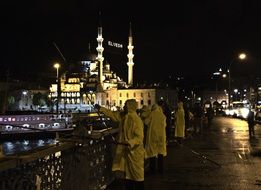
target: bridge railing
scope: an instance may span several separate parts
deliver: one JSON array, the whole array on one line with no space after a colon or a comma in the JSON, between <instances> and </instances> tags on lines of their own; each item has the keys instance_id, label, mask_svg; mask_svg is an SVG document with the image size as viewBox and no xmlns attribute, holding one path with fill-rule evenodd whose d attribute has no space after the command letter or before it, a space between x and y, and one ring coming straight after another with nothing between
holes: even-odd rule
<instances>
[{"instance_id":1,"label":"bridge railing","mask_svg":"<svg viewBox=\"0 0 261 190\"><path fill-rule=\"evenodd\" d=\"M96 131L91 131L93 132L83 130L80 135L75 135L75 137L62 140L63 139L58 140L56 144L34 150L30 152L12 156L4 156L0 154L0 190L22 190L26 189L49 190L55 189L56 190L78 190L105 189L108 184L113 181L114 177L111 171L112 157L116 146L112 143L112 139L111 135L115 135L117 133L117 129L106 129L108 130Z\"/></svg>"}]
</instances>

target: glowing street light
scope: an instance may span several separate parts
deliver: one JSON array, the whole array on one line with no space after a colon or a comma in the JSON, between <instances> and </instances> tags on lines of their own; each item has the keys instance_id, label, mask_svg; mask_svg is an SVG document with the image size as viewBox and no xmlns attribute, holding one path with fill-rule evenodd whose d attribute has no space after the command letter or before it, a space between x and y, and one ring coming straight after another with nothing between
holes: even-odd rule
<instances>
[{"instance_id":1,"label":"glowing street light","mask_svg":"<svg viewBox=\"0 0 261 190\"><path fill-rule=\"evenodd\" d=\"M57 76L56 74L57 77L57 81L59 77L59 72L60 64L59 63L55 63L54 66L55 69L56 67L57 71Z\"/></svg>"},{"instance_id":2,"label":"glowing street light","mask_svg":"<svg viewBox=\"0 0 261 190\"><path fill-rule=\"evenodd\" d=\"M240 55L238 56L240 60L242 60L246 59L246 54L244 53L240 53L242 54L238 54Z\"/></svg>"},{"instance_id":3,"label":"glowing street light","mask_svg":"<svg viewBox=\"0 0 261 190\"><path fill-rule=\"evenodd\" d=\"M229 65L228 70L228 79L229 83L228 96L228 106L230 106L231 98L231 66L235 59L233 58ZM247 57L245 53L241 53L238 55L238 59L241 60L247 59L245 58Z\"/></svg>"},{"instance_id":4,"label":"glowing street light","mask_svg":"<svg viewBox=\"0 0 261 190\"><path fill-rule=\"evenodd\" d=\"M57 87L57 96L56 107L56 111L58 115L59 113L59 72L60 64L59 63L55 63L53 66L55 67L53 68L56 68L57 73L56 77Z\"/></svg>"}]
</instances>

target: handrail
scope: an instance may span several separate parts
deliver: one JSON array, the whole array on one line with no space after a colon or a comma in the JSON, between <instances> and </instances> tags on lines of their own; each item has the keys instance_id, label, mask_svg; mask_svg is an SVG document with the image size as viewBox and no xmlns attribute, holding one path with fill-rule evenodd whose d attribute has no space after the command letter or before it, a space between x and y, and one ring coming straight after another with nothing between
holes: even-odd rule
<instances>
[{"instance_id":1,"label":"handrail","mask_svg":"<svg viewBox=\"0 0 261 190\"><path fill-rule=\"evenodd\" d=\"M71 135L70 134L71 138L64 138L58 139L56 144L54 145L48 145L44 147L39 148L23 153L12 156L8 156L0 157L0 172L9 169L17 167L19 165L27 163L38 159L50 154L53 154L59 151L61 151L75 147L80 146L84 144L86 140L99 140L106 136L109 136L114 134L118 132L118 129L107 128L109 129L98 130L94 130L89 134L84 136L76 135Z\"/></svg>"}]
</instances>

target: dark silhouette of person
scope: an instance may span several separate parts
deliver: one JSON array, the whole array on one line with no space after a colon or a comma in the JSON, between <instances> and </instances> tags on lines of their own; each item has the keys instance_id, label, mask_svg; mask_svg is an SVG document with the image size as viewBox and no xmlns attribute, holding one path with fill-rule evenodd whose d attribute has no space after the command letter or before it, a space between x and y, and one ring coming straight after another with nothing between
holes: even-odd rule
<instances>
[{"instance_id":1,"label":"dark silhouette of person","mask_svg":"<svg viewBox=\"0 0 261 190\"><path fill-rule=\"evenodd\" d=\"M211 126L214 115L214 110L211 105L207 108L206 112L207 122L208 120L207 124L208 130Z\"/></svg>"},{"instance_id":2,"label":"dark silhouette of person","mask_svg":"<svg viewBox=\"0 0 261 190\"><path fill-rule=\"evenodd\" d=\"M254 113L250 108L247 119L249 131L249 137L253 137L255 134L254 128L255 122L254 117Z\"/></svg>"},{"instance_id":3,"label":"dark silhouette of person","mask_svg":"<svg viewBox=\"0 0 261 190\"><path fill-rule=\"evenodd\" d=\"M194 116L194 129L195 127L194 132L197 133L201 133L202 131L203 120L204 112L200 104L201 103L196 103L194 106L193 114Z\"/></svg>"},{"instance_id":4,"label":"dark silhouette of person","mask_svg":"<svg viewBox=\"0 0 261 190\"><path fill-rule=\"evenodd\" d=\"M185 136L187 137L189 136L189 132L187 131L191 130L191 129L193 126L193 121L194 117L191 111L189 106L188 106L186 103L184 107L185 115Z\"/></svg>"}]
</instances>

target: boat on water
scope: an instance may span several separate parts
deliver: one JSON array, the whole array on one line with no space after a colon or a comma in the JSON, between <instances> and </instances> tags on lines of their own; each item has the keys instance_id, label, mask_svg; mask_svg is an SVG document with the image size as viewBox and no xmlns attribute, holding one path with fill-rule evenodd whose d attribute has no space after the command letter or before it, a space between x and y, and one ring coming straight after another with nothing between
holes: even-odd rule
<instances>
[{"instance_id":1,"label":"boat on water","mask_svg":"<svg viewBox=\"0 0 261 190\"><path fill-rule=\"evenodd\" d=\"M0 115L0 141L12 140L21 139L30 139L49 138L53 138L58 135L66 135L72 133L74 129L72 122L72 116L68 114L51 114L27 114L5 115Z\"/></svg>"}]
</instances>

